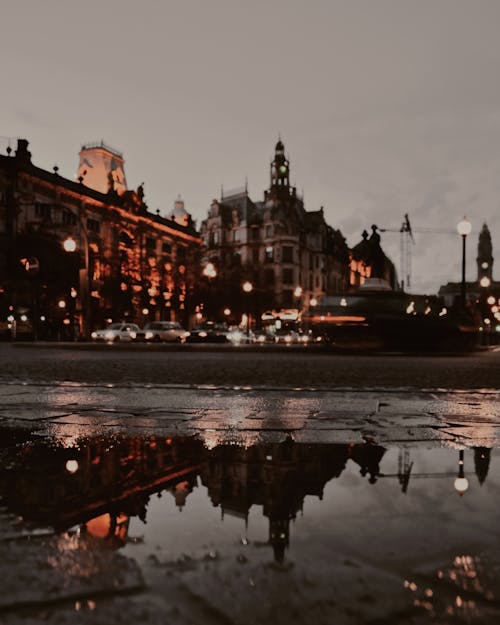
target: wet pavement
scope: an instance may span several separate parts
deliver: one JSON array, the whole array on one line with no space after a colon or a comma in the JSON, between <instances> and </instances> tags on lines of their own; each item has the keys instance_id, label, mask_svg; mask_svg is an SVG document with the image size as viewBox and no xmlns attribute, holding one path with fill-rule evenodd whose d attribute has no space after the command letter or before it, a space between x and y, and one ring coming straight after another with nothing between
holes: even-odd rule
<instances>
[{"instance_id":1,"label":"wet pavement","mask_svg":"<svg viewBox=\"0 0 500 625\"><path fill-rule=\"evenodd\" d=\"M131 380L95 382L89 373L85 382L24 378L4 368L0 373L0 564L3 582L0 604L0 624L69 623L247 623L498 623L500 615L499 556L498 540L500 479L500 390L493 388L453 389L453 373L448 373L449 388L414 388L410 374L407 387L294 387L282 376L275 385L214 385L143 383L144 367Z\"/></svg>"}]
</instances>

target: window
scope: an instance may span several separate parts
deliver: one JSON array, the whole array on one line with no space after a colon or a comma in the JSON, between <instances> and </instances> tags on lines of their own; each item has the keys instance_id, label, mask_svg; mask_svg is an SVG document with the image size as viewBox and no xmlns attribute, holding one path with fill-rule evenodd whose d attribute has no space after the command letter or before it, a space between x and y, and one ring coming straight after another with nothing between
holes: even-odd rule
<instances>
[{"instance_id":1,"label":"window","mask_svg":"<svg viewBox=\"0 0 500 625\"><path fill-rule=\"evenodd\" d=\"M172 246L171 243L167 242L163 242L162 245L162 252L167 254L171 254L172 250Z\"/></svg>"},{"instance_id":2,"label":"window","mask_svg":"<svg viewBox=\"0 0 500 625\"><path fill-rule=\"evenodd\" d=\"M293 269L289 268L286 268L282 270L283 283L286 284L293 284Z\"/></svg>"},{"instance_id":3,"label":"window","mask_svg":"<svg viewBox=\"0 0 500 625\"><path fill-rule=\"evenodd\" d=\"M258 264L259 262L259 251L258 249L254 249L252 252L252 259L254 264Z\"/></svg>"},{"instance_id":4,"label":"window","mask_svg":"<svg viewBox=\"0 0 500 625\"><path fill-rule=\"evenodd\" d=\"M154 251L156 248L156 241L155 239L151 237L147 237L146 240L146 248L151 251Z\"/></svg>"},{"instance_id":5,"label":"window","mask_svg":"<svg viewBox=\"0 0 500 625\"><path fill-rule=\"evenodd\" d=\"M282 249L282 262L287 263L293 263L293 247L289 246L283 246Z\"/></svg>"},{"instance_id":6,"label":"window","mask_svg":"<svg viewBox=\"0 0 500 625\"><path fill-rule=\"evenodd\" d=\"M219 232L217 231L216 230L213 234L213 245L218 245L219 243Z\"/></svg>"},{"instance_id":7,"label":"window","mask_svg":"<svg viewBox=\"0 0 500 625\"><path fill-rule=\"evenodd\" d=\"M259 229L257 228L253 228L251 232L252 234L252 240L254 241L258 241L259 239Z\"/></svg>"},{"instance_id":8,"label":"window","mask_svg":"<svg viewBox=\"0 0 500 625\"><path fill-rule=\"evenodd\" d=\"M233 238L234 242L239 242L240 240L240 231L238 230L234 230L233 234Z\"/></svg>"},{"instance_id":9,"label":"window","mask_svg":"<svg viewBox=\"0 0 500 625\"><path fill-rule=\"evenodd\" d=\"M92 218L88 218L87 221L87 230L91 232L98 233L100 232L100 222L97 220Z\"/></svg>"},{"instance_id":10,"label":"window","mask_svg":"<svg viewBox=\"0 0 500 625\"><path fill-rule=\"evenodd\" d=\"M274 270L272 269L266 269L264 274L264 278L265 284L268 287L274 286L275 278Z\"/></svg>"},{"instance_id":11,"label":"window","mask_svg":"<svg viewBox=\"0 0 500 625\"><path fill-rule=\"evenodd\" d=\"M265 249L265 262L273 262L274 260L274 248L271 246L267 246Z\"/></svg>"},{"instance_id":12,"label":"window","mask_svg":"<svg viewBox=\"0 0 500 625\"><path fill-rule=\"evenodd\" d=\"M186 257L186 248L182 246L178 246L177 251L177 259L180 260L184 260Z\"/></svg>"},{"instance_id":13,"label":"window","mask_svg":"<svg viewBox=\"0 0 500 625\"><path fill-rule=\"evenodd\" d=\"M51 213L52 205L47 203L35 202L35 214L37 217L45 219L49 221L51 220Z\"/></svg>"},{"instance_id":14,"label":"window","mask_svg":"<svg viewBox=\"0 0 500 625\"><path fill-rule=\"evenodd\" d=\"M76 225L77 221L77 218L75 214L70 211L66 210L64 210L62 214L62 221L63 225Z\"/></svg>"},{"instance_id":15,"label":"window","mask_svg":"<svg viewBox=\"0 0 500 625\"><path fill-rule=\"evenodd\" d=\"M273 235L273 226L271 225L267 225L266 228L266 237L272 237Z\"/></svg>"}]
</instances>

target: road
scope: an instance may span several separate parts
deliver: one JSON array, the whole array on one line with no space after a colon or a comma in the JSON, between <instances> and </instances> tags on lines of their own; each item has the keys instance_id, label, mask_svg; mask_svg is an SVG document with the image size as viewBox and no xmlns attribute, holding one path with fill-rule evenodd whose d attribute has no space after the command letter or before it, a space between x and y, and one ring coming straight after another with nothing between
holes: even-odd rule
<instances>
[{"instance_id":1,"label":"road","mask_svg":"<svg viewBox=\"0 0 500 625\"><path fill-rule=\"evenodd\" d=\"M105 345L76 344L5 344L0 344L0 381L59 382L167 384L172 385L262 386L292 388L330 388L497 389L500 384L500 351L483 351L460 355L343 354L305 349L250 349L240 348L214 349L207 346Z\"/></svg>"}]
</instances>

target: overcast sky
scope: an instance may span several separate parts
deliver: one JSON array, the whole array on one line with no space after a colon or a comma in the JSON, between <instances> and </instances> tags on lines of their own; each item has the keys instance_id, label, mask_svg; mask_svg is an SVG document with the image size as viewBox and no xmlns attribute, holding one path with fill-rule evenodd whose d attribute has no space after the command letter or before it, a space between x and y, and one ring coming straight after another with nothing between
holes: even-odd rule
<instances>
[{"instance_id":1,"label":"overcast sky","mask_svg":"<svg viewBox=\"0 0 500 625\"><path fill-rule=\"evenodd\" d=\"M57 163L63 176L75 177L81 144L101 139L124 153L128 185L134 188L144 181L148 206L167 215L180 192L198 225L221 188L242 187L247 176L251 198L259 201L269 182L269 164L279 132L290 158L292 184L304 192L308 211L324 206L328 223L342 231L351 247L360 240L362 230L373 225L398 230L406 212L414 229L450 229L466 214L475 229L468 242L468 279L476 278L477 233L486 221L493 235L494 256L500 257L500 2L496 0L186 0L85 0L0 0L3 27L0 42L2 93L0 101L0 136L28 138L35 164L49 170ZM430 293L449 280L460 280L461 249L458 234L416 233L413 249L413 291ZM383 233L382 244L399 268L399 233ZM5 154L6 140L1 138L0 151Z\"/></svg>"}]
</instances>

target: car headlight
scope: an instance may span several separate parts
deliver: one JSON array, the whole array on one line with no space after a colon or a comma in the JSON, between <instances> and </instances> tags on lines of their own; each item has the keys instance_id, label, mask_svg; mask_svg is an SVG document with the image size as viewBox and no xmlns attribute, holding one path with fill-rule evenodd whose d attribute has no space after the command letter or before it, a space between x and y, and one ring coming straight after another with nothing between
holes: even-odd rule
<instances>
[{"instance_id":1,"label":"car headlight","mask_svg":"<svg viewBox=\"0 0 500 625\"><path fill-rule=\"evenodd\" d=\"M199 331L199 336L203 338L204 338L208 336L207 332L203 331L201 331L200 333Z\"/></svg>"},{"instance_id":2,"label":"car headlight","mask_svg":"<svg viewBox=\"0 0 500 625\"><path fill-rule=\"evenodd\" d=\"M104 337L108 340L112 340L114 337L114 333L111 331L107 331L109 332L105 332Z\"/></svg>"},{"instance_id":3,"label":"car headlight","mask_svg":"<svg viewBox=\"0 0 500 625\"><path fill-rule=\"evenodd\" d=\"M96 333L95 331L91 333L91 338L96 339L97 337L97 331Z\"/></svg>"},{"instance_id":4,"label":"car headlight","mask_svg":"<svg viewBox=\"0 0 500 625\"><path fill-rule=\"evenodd\" d=\"M152 339L154 335L153 334L152 332L148 331L145 334L145 339L147 340Z\"/></svg>"},{"instance_id":5,"label":"car headlight","mask_svg":"<svg viewBox=\"0 0 500 625\"><path fill-rule=\"evenodd\" d=\"M188 331L186 331L183 335L183 337L184 339L190 336L192 334Z\"/></svg>"},{"instance_id":6,"label":"car headlight","mask_svg":"<svg viewBox=\"0 0 500 625\"><path fill-rule=\"evenodd\" d=\"M133 339L135 339L137 335L138 334L134 331L131 331L130 333L130 337Z\"/></svg>"}]
</instances>

